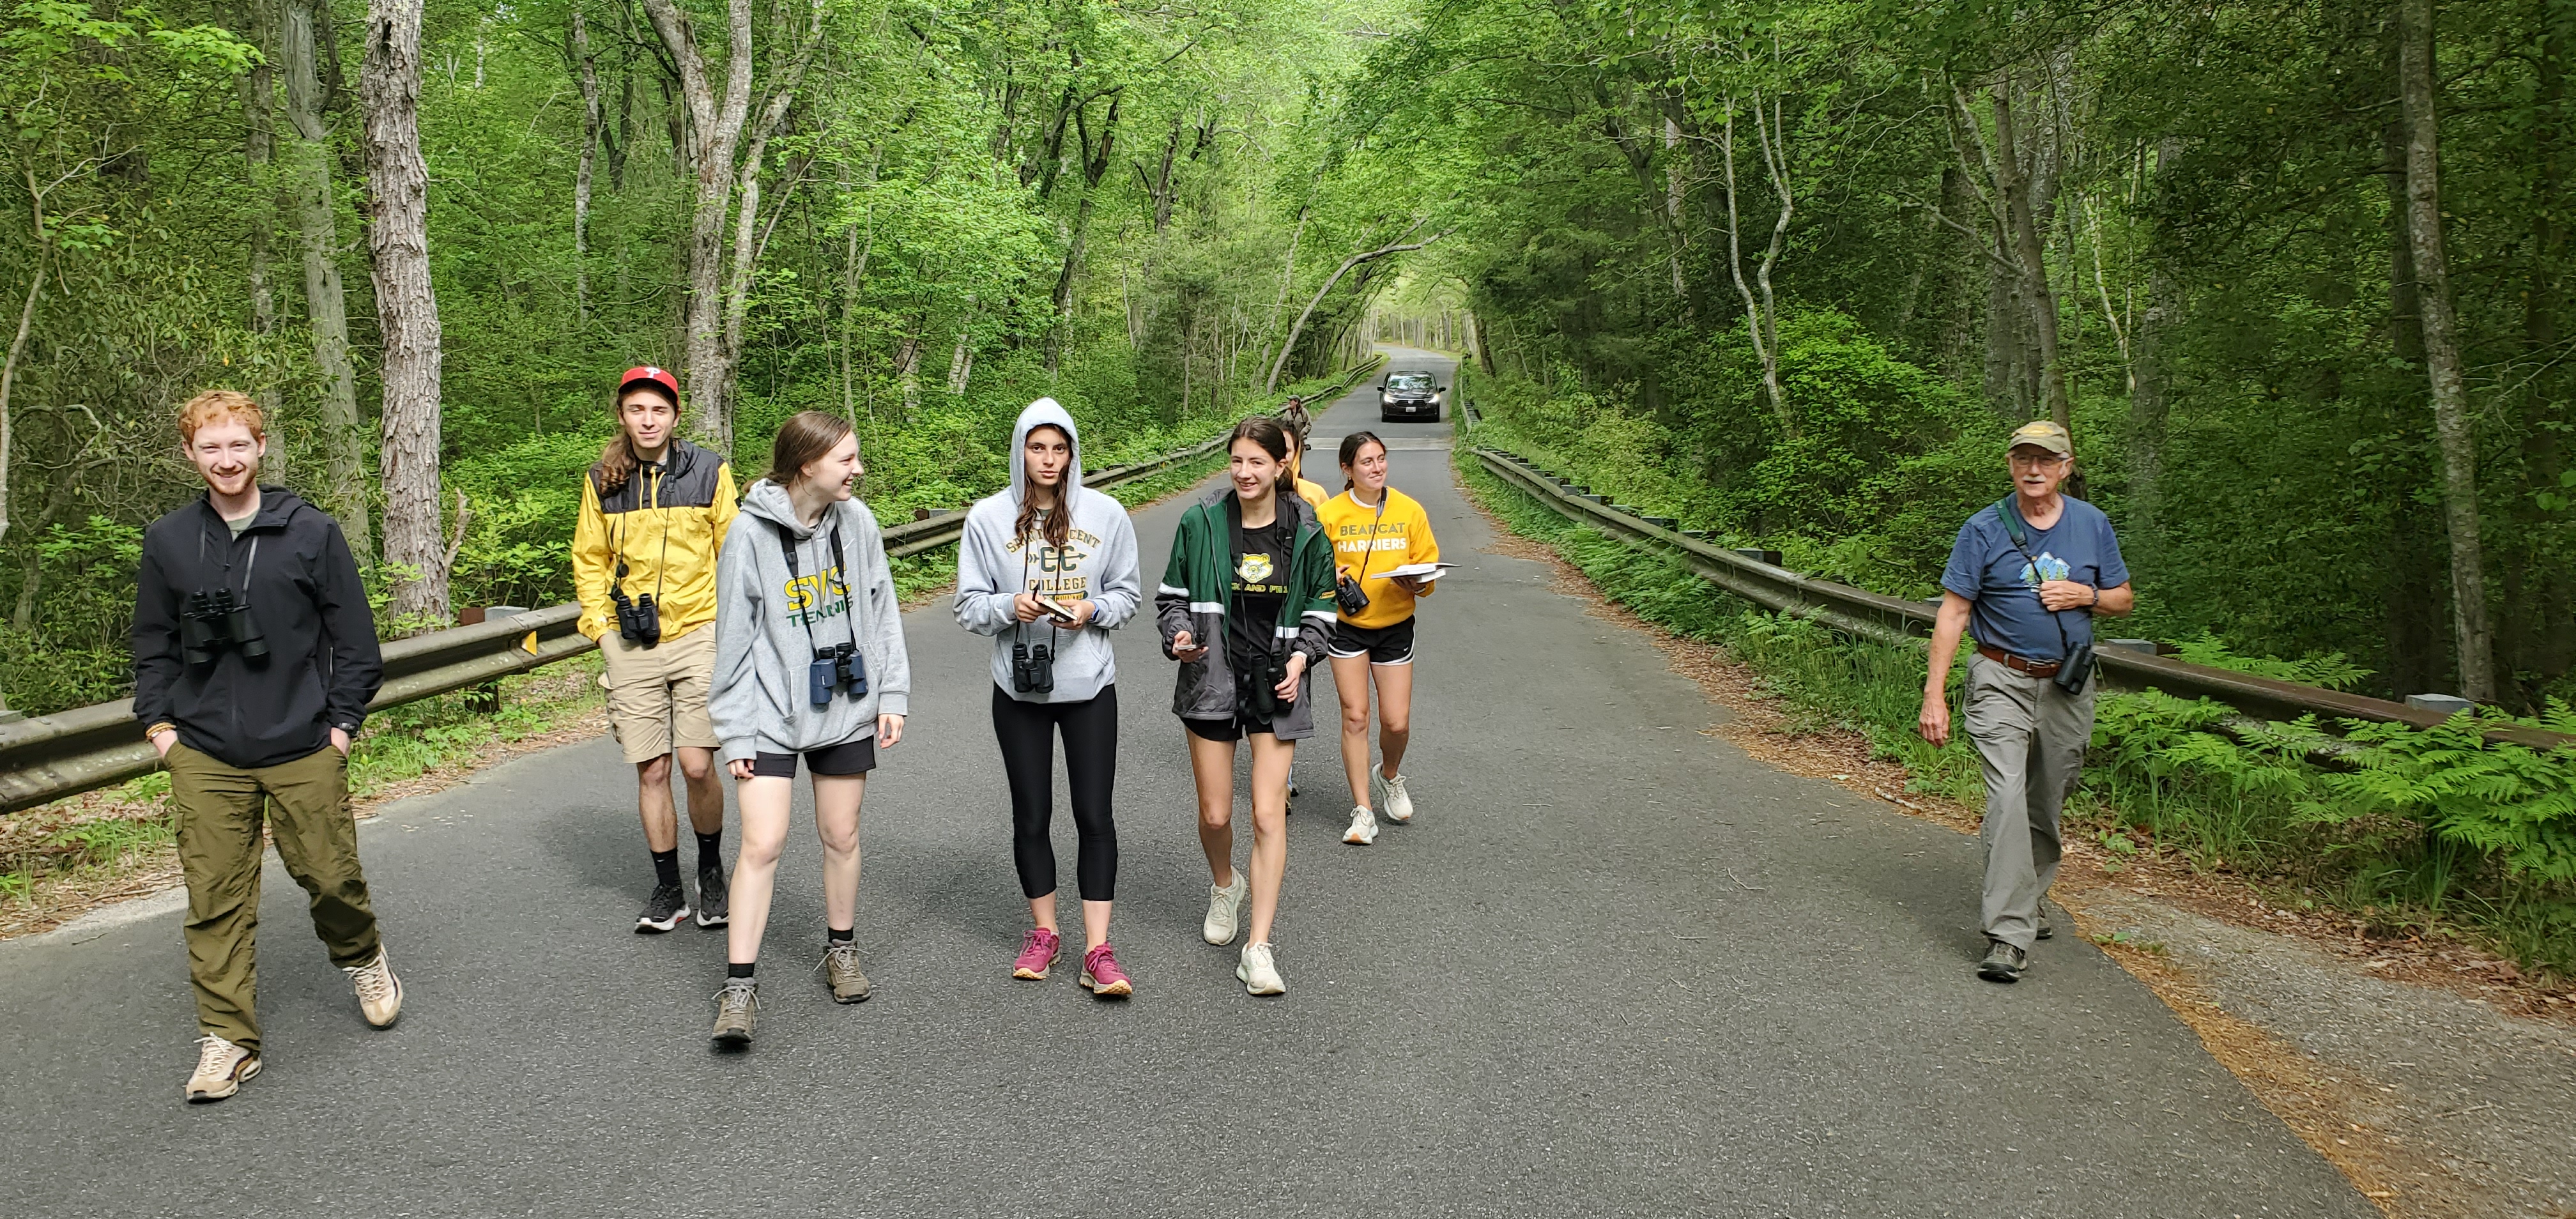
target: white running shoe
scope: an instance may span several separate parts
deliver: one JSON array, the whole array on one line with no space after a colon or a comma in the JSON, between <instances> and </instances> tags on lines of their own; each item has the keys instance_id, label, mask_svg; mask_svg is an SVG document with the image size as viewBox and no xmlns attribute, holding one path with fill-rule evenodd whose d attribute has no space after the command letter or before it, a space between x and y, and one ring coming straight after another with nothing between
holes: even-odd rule
<instances>
[{"instance_id":1,"label":"white running shoe","mask_svg":"<svg viewBox=\"0 0 2576 1219\"><path fill-rule=\"evenodd\" d=\"M185 1094L188 1103L210 1103L234 1096L240 1085L260 1073L262 1062L258 1055L246 1048L209 1033L199 1039L200 1058L186 1085Z\"/></svg>"},{"instance_id":2,"label":"white running shoe","mask_svg":"<svg viewBox=\"0 0 2576 1219\"><path fill-rule=\"evenodd\" d=\"M1373 768L1370 773L1374 795L1388 820L1401 824L1410 823L1415 812L1402 775L1387 777Z\"/></svg>"},{"instance_id":3,"label":"white running shoe","mask_svg":"<svg viewBox=\"0 0 2576 1219\"><path fill-rule=\"evenodd\" d=\"M1209 909L1203 923L1203 938L1211 944L1222 945L1230 943L1236 937L1241 910L1248 896L1248 879L1243 869L1236 867L1232 884L1221 887L1212 885Z\"/></svg>"},{"instance_id":4,"label":"white running shoe","mask_svg":"<svg viewBox=\"0 0 2576 1219\"><path fill-rule=\"evenodd\" d=\"M1367 806L1355 806L1350 824L1342 839L1343 843L1355 845L1370 845L1377 834L1376 818Z\"/></svg>"},{"instance_id":5,"label":"white running shoe","mask_svg":"<svg viewBox=\"0 0 2576 1219\"><path fill-rule=\"evenodd\" d=\"M1285 982L1275 964L1272 946L1266 942L1247 945L1241 952L1237 972L1238 979L1243 982L1248 994L1258 996L1285 994Z\"/></svg>"}]
</instances>

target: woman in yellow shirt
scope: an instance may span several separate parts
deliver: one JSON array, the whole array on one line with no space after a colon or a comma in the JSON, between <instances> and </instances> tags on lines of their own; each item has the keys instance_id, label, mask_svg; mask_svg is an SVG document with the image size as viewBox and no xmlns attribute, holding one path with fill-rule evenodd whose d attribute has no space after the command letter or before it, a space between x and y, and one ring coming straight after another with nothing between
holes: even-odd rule
<instances>
[{"instance_id":1,"label":"woman in yellow shirt","mask_svg":"<svg viewBox=\"0 0 2576 1219\"><path fill-rule=\"evenodd\" d=\"M1347 488L1317 508L1318 519L1334 548L1337 577L1355 583L1367 602L1355 611L1345 598L1329 651L1342 713L1341 751L1355 806L1344 841L1358 846L1374 842L1378 811L1397 823L1410 822L1414 811L1400 768L1408 743L1416 599L1433 591L1430 577L1387 573L1437 562L1440 551L1420 502L1387 486L1387 447L1375 434L1361 430L1343 438L1338 454ZM1378 698L1381 764L1374 774L1368 768L1369 689L1373 681Z\"/></svg>"}]
</instances>

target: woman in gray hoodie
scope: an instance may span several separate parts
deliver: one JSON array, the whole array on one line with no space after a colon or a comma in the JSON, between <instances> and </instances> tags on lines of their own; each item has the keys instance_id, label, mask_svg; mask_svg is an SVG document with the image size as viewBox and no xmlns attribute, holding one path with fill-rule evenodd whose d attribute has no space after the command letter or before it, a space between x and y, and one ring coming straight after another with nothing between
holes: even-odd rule
<instances>
[{"instance_id":1,"label":"woman in gray hoodie","mask_svg":"<svg viewBox=\"0 0 2576 1219\"><path fill-rule=\"evenodd\" d=\"M1060 949L1056 903L1056 862L1050 838L1055 738L1061 734L1079 844L1077 867L1087 942L1079 982L1097 998L1126 997L1134 989L1107 941L1118 853L1112 806L1118 736L1115 660L1108 633L1131 619L1142 602L1135 534L1124 506L1111 496L1082 486L1078 435L1072 417L1052 399L1041 398L1025 409L1015 427L1010 485L973 505L961 538L954 612L961 627L994 638L992 716L1011 790L1014 862L1034 919L1012 971L1018 979L1044 980Z\"/></svg>"},{"instance_id":2,"label":"woman in gray hoodie","mask_svg":"<svg viewBox=\"0 0 2576 1219\"><path fill-rule=\"evenodd\" d=\"M859 966L852 938L859 867L858 824L865 779L879 750L899 743L908 709L909 672L899 606L876 518L851 493L862 468L852 428L839 417L809 410L790 418L774 442L771 472L752 486L724 541L717 574L716 664L708 709L729 770L737 782L743 842L731 884L727 980L718 996L713 1038L720 1047L740 1049L750 1042L757 1008L754 969L765 928L800 754L810 770L824 865L827 947L822 966L834 1000L849 1004L867 999L870 984Z\"/></svg>"}]
</instances>

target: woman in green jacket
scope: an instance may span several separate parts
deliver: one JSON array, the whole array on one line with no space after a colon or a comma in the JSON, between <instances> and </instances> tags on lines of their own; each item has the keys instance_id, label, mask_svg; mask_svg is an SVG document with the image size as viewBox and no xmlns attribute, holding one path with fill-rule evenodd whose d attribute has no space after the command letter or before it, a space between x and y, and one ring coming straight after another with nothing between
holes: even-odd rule
<instances>
[{"instance_id":1,"label":"woman in green jacket","mask_svg":"<svg viewBox=\"0 0 2576 1219\"><path fill-rule=\"evenodd\" d=\"M1335 617L1333 554L1310 505L1283 490L1292 441L1276 419L1256 416L1239 422L1229 439L1230 482L1184 512L1155 602L1166 654L1181 663L1173 707L1187 729L1199 804L1199 834L1212 874L1211 899L1202 934L1211 944L1233 943L1248 886L1252 925L1236 974L1254 996L1285 993L1270 942L1285 865L1286 786L1295 742L1314 734L1309 672L1325 658ZM1233 767L1236 740L1251 741L1254 841L1246 870L1232 865Z\"/></svg>"}]
</instances>

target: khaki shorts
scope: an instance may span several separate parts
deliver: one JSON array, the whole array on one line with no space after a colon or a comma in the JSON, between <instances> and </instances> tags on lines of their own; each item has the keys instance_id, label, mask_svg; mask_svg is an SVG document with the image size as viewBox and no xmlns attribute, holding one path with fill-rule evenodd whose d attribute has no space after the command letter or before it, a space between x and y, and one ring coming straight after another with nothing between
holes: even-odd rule
<instances>
[{"instance_id":1,"label":"khaki shorts","mask_svg":"<svg viewBox=\"0 0 2576 1219\"><path fill-rule=\"evenodd\" d=\"M668 754L676 747L716 748L718 744L706 705L716 657L714 625L710 622L649 649L634 645L611 631L600 640L605 669L600 682L606 688L610 726L629 763L643 763Z\"/></svg>"}]
</instances>

